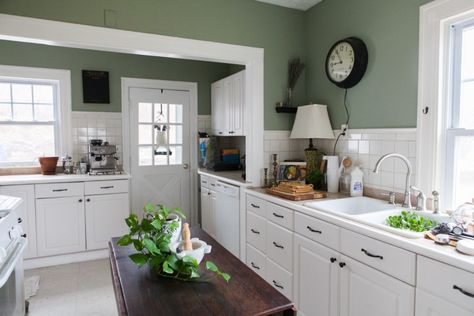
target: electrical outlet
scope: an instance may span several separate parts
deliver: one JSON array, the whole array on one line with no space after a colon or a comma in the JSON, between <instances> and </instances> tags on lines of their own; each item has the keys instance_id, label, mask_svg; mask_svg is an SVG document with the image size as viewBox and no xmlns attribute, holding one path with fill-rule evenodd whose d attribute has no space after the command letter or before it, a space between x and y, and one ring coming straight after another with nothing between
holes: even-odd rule
<instances>
[{"instance_id":1,"label":"electrical outlet","mask_svg":"<svg viewBox=\"0 0 474 316\"><path fill-rule=\"evenodd\" d=\"M342 132L343 131L347 131L348 128L348 124L342 124L341 127Z\"/></svg>"}]
</instances>

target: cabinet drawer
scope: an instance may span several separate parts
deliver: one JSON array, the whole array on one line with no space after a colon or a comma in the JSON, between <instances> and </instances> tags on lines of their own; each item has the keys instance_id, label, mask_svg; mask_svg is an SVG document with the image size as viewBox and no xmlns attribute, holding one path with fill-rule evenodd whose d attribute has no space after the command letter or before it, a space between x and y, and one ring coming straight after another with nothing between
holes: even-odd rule
<instances>
[{"instance_id":1,"label":"cabinet drawer","mask_svg":"<svg viewBox=\"0 0 474 316\"><path fill-rule=\"evenodd\" d=\"M413 285L415 284L416 254L391 245L345 229L341 229L341 252L357 260L388 274L405 282Z\"/></svg>"},{"instance_id":2,"label":"cabinet drawer","mask_svg":"<svg viewBox=\"0 0 474 316\"><path fill-rule=\"evenodd\" d=\"M261 251L265 252L266 238L266 219L253 213L254 212L247 211L247 242L249 243Z\"/></svg>"},{"instance_id":3,"label":"cabinet drawer","mask_svg":"<svg viewBox=\"0 0 474 316\"><path fill-rule=\"evenodd\" d=\"M474 274L422 256L418 256L417 279L417 287L429 293L433 294L450 302L458 306L467 309L474 314L474 285Z\"/></svg>"},{"instance_id":4,"label":"cabinet drawer","mask_svg":"<svg viewBox=\"0 0 474 316\"><path fill-rule=\"evenodd\" d=\"M293 230L293 217L294 211L289 209L272 203L268 203L266 209L266 215L267 219L274 222L275 223L291 230Z\"/></svg>"},{"instance_id":5,"label":"cabinet drawer","mask_svg":"<svg viewBox=\"0 0 474 316\"><path fill-rule=\"evenodd\" d=\"M247 195L246 198L246 206L247 210L249 210L259 215L264 217L266 216L265 211L267 202L262 199L255 197L251 195Z\"/></svg>"},{"instance_id":6,"label":"cabinet drawer","mask_svg":"<svg viewBox=\"0 0 474 316\"><path fill-rule=\"evenodd\" d=\"M336 226L321 220L305 215L299 213L295 213L295 232L306 237L322 244L335 250L339 250L339 235L340 229Z\"/></svg>"},{"instance_id":7,"label":"cabinet drawer","mask_svg":"<svg viewBox=\"0 0 474 316\"><path fill-rule=\"evenodd\" d=\"M61 197L76 196L80 196L84 195L84 182L79 182L77 183L60 183L38 184L35 185L35 194L36 198L48 198Z\"/></svg>"},{"instance_id":8,"label":"cabinet drawer","mask_svg":"<svg viewBox=\"0 0 474 316\"><path fill-rule=\"evenodd\" d=\"M263 278L265 279L266 275L266 256L262 253L253 247L251 245L247 244L247 257L246 255L247 261L247 265L255 272Z\"/></svg>"},{"instance_id":9,"label":"cabinet drawer","mask_svg":"<svg viewBox=\"0 0 474 316\"><path fill-rule=\"evenodd\" d=\"M96 195L100 194L121 193L127 193L129 190L129 185L128 180L114 180L112 181L94 181L85 183L85 195Z\"/></svg>"},{"instance_id":10,"label":"cabinet drawer","mask_svg":"<svg viewBox=\"0 0 474 316\"><path fill-rule=\"evenodd\" d=\"M266 252L267 256L280 265L286 269L290 271L292 270L292 261L293 253L292 249L293 239L293 233L290 231L277 225L267 221L267 225Z\"/></svg>"},{"instance_id":11,"label":"cabinet drawer","mask_svg":"<svg viewBox=\"0 0 474 316\"><path fill-rule=\"evenodd\" d=\"M293 291L292 287L293 283L293 277L291 273L287 271L271 260L267 258L266 261L266 266L267 282L279 291L289 299L292 300Z\"/></svg>"}]
</instances>

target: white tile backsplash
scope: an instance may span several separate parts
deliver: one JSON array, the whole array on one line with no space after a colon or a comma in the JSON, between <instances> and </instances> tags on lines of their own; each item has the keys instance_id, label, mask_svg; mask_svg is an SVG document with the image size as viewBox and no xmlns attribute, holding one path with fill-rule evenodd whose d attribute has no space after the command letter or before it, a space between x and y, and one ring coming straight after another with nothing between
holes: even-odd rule
<instances>
[{"instance_id":1,"label":"white tile backsplash","mask_svg":"<svg viewBox=\"0 0 474 316\"><path fill-rule=\"evenodd\" d=\"M72 111L72 123L73 149L72 156L74 161L78 161L82 158L87 158L88 146L90 139L98 138L113 144L117 145L117 149L120 165L122 162L123 153L122 138L122 114L115 112L92 112Z\"/></svg>"},{"instance_id":2,"label":"white tile backsplash","mask_svg":"<svg viewBox=\"0 0 474 316\"><path fill-rule=\"evenodd\" d=\"M402 162L397 159L390 159L385 161L380 167L380 172L376 174L372 172L375 165L380 156L387 153L398 152L408 157L412 164L413 169L412 184L415 178L416 148L416 129L404 129L376 129L354 130L348 132L346 136L341 137L336 149L336 154L341 157L348 156L352 158L355 164L360 165L364 173L364 182L367 187L403 192L405 184L406 167ZM288 159L304 159L304 150L308 145L308 140L294 139L289 139L290 131L265 131L264 138L264 151L265 167L269 167L269 174L271 174L271 168L272 154L278 154L278 161L282 161ZM328 154L333 154L334 144L335 140L315 140L315 146ZM334 134L337 136L339 132L337 129Z\"/></svg>"},{"instance_id":3,"label":"white tile backsplash","mask_svg":"<svg viewBox=\"0 0 474 316\"><path fill-rule=\"evenodd\" d=\"M198 131L200 132L204 132L210 135L211 133L212 135L212 126L211 115L198 115Z\"/></svg>"}]
</instances>

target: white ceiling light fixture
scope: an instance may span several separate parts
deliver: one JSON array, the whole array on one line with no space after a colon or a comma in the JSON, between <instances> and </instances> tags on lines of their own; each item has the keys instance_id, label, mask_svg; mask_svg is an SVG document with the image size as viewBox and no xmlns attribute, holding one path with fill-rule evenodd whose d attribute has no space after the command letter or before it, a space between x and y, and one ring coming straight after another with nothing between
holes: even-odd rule
<instances>
[{"instance_id":1,"label":"white ceiling light fixture","mask_svg":"<svg viewBox=\"0 0 474 316\"><path fill-rule=\"evenodd\" d=\"M321 2L323 0L255 0L257 1L275 5L306 11L315 5Z\"/></svg>"}]
</instances>

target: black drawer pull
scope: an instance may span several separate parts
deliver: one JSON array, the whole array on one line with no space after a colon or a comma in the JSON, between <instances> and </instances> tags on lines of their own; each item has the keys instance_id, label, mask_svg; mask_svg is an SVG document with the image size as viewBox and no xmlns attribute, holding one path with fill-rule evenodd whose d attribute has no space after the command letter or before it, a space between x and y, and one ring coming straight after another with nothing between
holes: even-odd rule
<instances>
[{"instance_id":1,"label":"black drawer pull","mask_svg":"<svg viewBox=\"0 0 474 316\"><path fill-rule=\"evenodd\" d=\"M110 189L115 187L113 186L104 186L99 188L103 189Z\"/></svg>"},{"instance_id":2,"label":"black drawer pull","mask_svg":"<svg viewBox=\"0 0 474 316\"><path fill-rule=\"evenodd\" d=\"M372 254L366 250L362 248L361 251L368 256L374 258L378 258L382 260L383 260L383 256L377 255Z\"/></svg>"},{"instance_id":3,"label":"black drawer pull","mask_svg":"<svg viewBox=\"0 0 474 316\"><path fill-rule=\"evenodd\" d=\"M464 290L456 285L453 285L453 289L460 291L461 293L471 298L474 298L474 294L468 292Z\"/></svg>"},{"instance_id":4,"label":"black drawer pull","mask_svg":"<svg viewBox=\"0 0 474 316\"><path fill-rule=\"evenodd\" d=\"M27 234L25 233L21 235L21 237L26 238L27 238Z\"/></svg>"},{"instance_id":5,"label":"black drawer pull","mask_svg":"<svg viewBox=\"0 0 474 316\"><path fill-rule=\"evenodd\" d=\"M284 218L284 216L282 215L276 214L278 213L273 212L273 215L278 218Z\"/></svg>"},{"instance_id":6,"label":"black drawer pull","mask_svg":"<svg viewBox=\"0 0 474 316\"><path fill-rule=\"evenodd\" d=\"M68 189L54 189L51 191L56 192L61 192L68 191Z\"/></svg>"},{"instance_id":7,"label":"black drawer pull","mask_svg":"<svg viewBox=\"0 0 474 316\"><path fill-rule=\"evenodd\" d=\"M279 244L274 241L273 242L274 246L278 248L284 249L284 246L283 246Z\"/></svg>"},{"instance_id":8,"label":"black drawer pull","mask_svg":"<svg viewBox=\"0 0 474 316\"><path fill-rule=\"evenodd\" d=\"M322 234L322 231L313 229L312 227L308 226L307 225L307 229L312 232L315 233Z\"/></svg>"},{"instance_id":9,"label":"black drawer pull","mask_svg":"<svg viewBox=\"0 0 474 316\"><path fill-rule=\"evenodd\" d=\"M331 257L330 260L331 263L333 263L338 260L334 257Z\"/></svg>"},{"instance_id":10,"label":"black drawer pull","mask_svg":"<svg viewBox=\"0 0 474 316\"><path fill-rule=\"evenodd\" d=\"M251 202L251 206L254 208L260 209L259 208L261 207L257 205L256 205L252 203Z\"/></svg>"},{"instance_id":11,"label":"black drawer pull","mask_svg":"<svg viewBox=\"0 0 474 316\"><path fill-rule=\"evenodd\" d=\"M23 220L20 216L17 220L18 223L22 223L23 221Z\"/></svg>"},{"instance_id":12,"label":"black drawer pull","mask_svg":"<svg viewBox=\"0 0 474 316\"><path fill-rule=\"evenodd\" d=\"M259 268L258 266L253 263L255 262L251 262L251 266L256 269L259 270L260 270L260 266Z\"/></svg>"},{"instance_id":13,"label":"black drawer pull","mask_svg":"<svg viewBox=\"0 0 474 316\"><path fill-rule=\"evenodd\" d=\"M258 234L259 236L260 232L253 229L251 229L251 232L255 234Z\"/></svg>"},{"instance_id":14,"label":"black drawer pull","mask_svg":"<svg viewBox=\"0 0 474 316\"><path fill-rule=\"evenodd\" d=\"M272 280L274 285L275 286L281 289L283 289L285 288L274 280Z\"/></svg>"}]
</instances>

